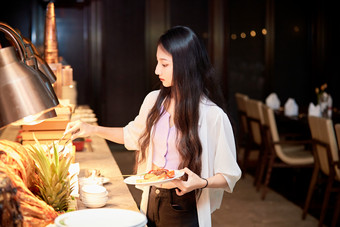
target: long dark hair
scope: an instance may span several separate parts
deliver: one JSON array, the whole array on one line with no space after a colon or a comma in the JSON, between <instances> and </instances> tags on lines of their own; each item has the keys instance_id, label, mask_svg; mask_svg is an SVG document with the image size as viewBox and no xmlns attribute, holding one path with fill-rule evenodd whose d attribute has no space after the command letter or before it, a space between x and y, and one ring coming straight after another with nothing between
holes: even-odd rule
<instances>
[{"instance_id":1,"label":"long dark hair","mask_svg":"<svg viewBox=\"0 0 340 227\"><path fill-rule=\"evenodd\" d=\"M139 140L141 148L138 162L145 160L145 152L149 145L152 127L159 119L161 115L162 105L167 109L171 96L175 101L175 109L174 122L178 135L177 139L178 143L177 146L181 159L179 169L187 167L200 176L202 164L201 161L202 148L198 132L199 110L199 104L203 95L221 107L223 107L223 96L213 77L213 68L210 62L204 45L190 28L182 26L177 26L172 28L160 37L158 44L162 46L166 51L172 55L173 63L173 78L171 87L165 87L161 84L160 92L155 104L148 114L145 130Z\"/></svg>"}]
</instances>

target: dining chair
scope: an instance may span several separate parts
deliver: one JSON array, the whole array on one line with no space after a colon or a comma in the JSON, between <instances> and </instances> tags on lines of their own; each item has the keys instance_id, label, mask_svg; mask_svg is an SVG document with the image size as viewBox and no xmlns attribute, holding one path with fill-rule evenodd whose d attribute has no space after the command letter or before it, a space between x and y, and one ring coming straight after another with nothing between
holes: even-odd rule
<instances>
[{"instance_id":1,"label":"dining chair","mask_svg":"<svg viewBox=\"0 0 340 227\"><path fill-rule=\"evenodd\" d=\"M265 150L265 155L264 159L266 163L261 164L262 168L259 174L259 179L262 179L264 174L263 192L261 198L264 200L266 196L273 168L283 168L281 167L290 168L304 168L306 167L313 168L314 158L311 150L307 149L311 142L310 140L290 140L286 139L279 134L276 123L274 112L271 108L264 104L262 105L263 121L263 126L262 124L264 138Z\"/></svg>"},{"instance_id":2,"label":"dining chair","mask_svg":"<svg viewBox=\"0 0 340 227\"><path fill-rule=\"evenodd\" d=\"M255 187L258 183L259 177L258 179L260 169L261 161L264 152L264 148L262 130L263 117L261 109L262 101L254 99L249 98L245 100L247 120L248 132L249 136L247 145L245 151L243 162L243 171L246 172L248 167L247 165L250 158L251 152L257 156L255 159L256 165L256 170L254 180Z\"/></svg>"},{"instance_id":3,"label":"dining chair","mask_svg":"<svg viewBox=\"0 0 340 227\"><path fill-rule=\"evenodd\" d=\"M315 160L315 164L306 199L305 204L303 211L302 218L305 219L307 214L311 199L317 182L320 177L326 177L326 186L323 200L321 210L319 221L319 226L322 226L325 219L327 209L330 197L332 192L340 192L340 187L335 183L340 181L339 156L338 144L336 140L333 123L331 119L313 116L309 116L308 121L311 132L313 143L313 148ZM336 226L337 216L338 215L334 215L332 222L332 226ZM339 127L338 125L336 129L340 130Z\"/></svg>"}]
</instances>

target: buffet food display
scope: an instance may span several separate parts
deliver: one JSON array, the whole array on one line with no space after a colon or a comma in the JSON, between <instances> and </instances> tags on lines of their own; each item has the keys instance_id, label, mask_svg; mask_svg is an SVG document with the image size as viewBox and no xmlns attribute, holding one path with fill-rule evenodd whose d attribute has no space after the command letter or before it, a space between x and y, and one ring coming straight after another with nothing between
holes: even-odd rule
<instances>
[{"instance_id":1,"label":"buffet food display","mask_svg":"<svg viewBox=\"0 0 340 227\"><path fill-rule=\"evenodd\" d=\"M59 215L76 209L75 197L79 194L78 184L79 163L74 164L75 160L75 146L70 143L64 142L68 137L62 140L63 133L71 117L71 113L68 107L60 108L58 117L40 123L35 125L22 125L18 131L17 141L12 141L5 139L0 139L0 202L2 206L0 221L0 226L46 226L54 223L55 218ZM72 164L78 167L78 168L71 168ZM107 200L107 194L106 192L105 203Z\"/></svg>"},{"instance_id":2,"label":"buffet food display","mask_svg":"<svg viewBox=\"0 0 340 227\"><path fill-rule=\"evenodd\" d=\"M15 110L12 114L19 115L5 120L6 124L1 125L0 134L0 226L12 227L69 226L94 226L93 217L96 216L100 219L94 219L97 226L111 225L113 220L120 226L144 226L146 222L146 217L140 213L136 204L125 183L118 167L105 140L100 138L83 138L79 143L68 143L71 135L64 136L64 132L68 123L74 120L79 120L93 124L97 124L97 119L92 109L85 106L77 106L77 94L76 83L73 79L73 68L69 65L65 65L58 54L56 21L53 1L47 4L46 14L44 48L44 59L40 57L38 52L32 42L26 38L22 39L12 28L1 22L0 29L16 46L17 52L21 58L11 70L6 70L5 76L13 74L18 68L24 70L26 77L34 75L33 79L39 76L43 77L35 80L27 80L33 89L7 97L26 101L21 103L19 111L16 105L11 106L12 102L8 102L4 109ZM99 168L105 171L110 178L101 176L99 181L87 188L84 184L88 184L90 179L82 180L82 186L79 191L78 174L83 170L89 168ZM3 59L11 59L14 50L12 47L2 52ZM31 98L29 93L40 91L53 91L49 93L44 92ZM105 207L103 210L84 210L90 207ZM84 151L76 157L76 145L78 151ZM101 185L105 182L113 182L105 187ZM38 68L38 63L42 63L44 69ZM119 197L115 197L111 194L119 193ZM27 65L33 67L25 71ZM40 96L49 98L40 100ZM81 201L78 192L82 192ZM0 116L0 123L4 120ZM26 102L31 99L35 102ZM53 106L53 115L50 111ZM37 103L36 109L32 108ZM29 95L23 99L23 95ZM25 111L33 109L37 111ZM91 218L84 222L87 217ZM49 79L48 83L44 79ZM22 125L23 123L32 125ZM134 216L138 219L130 218Z\"/></svg>"},{"instance_id":3,"label":"buffet food display","mask_svg":"<svg viewBox=\"0 0 340 227\"><path fill-rule=\"evenodd\" d=\"M0 182L7 182L8 187L15 188L12 192L12 199L13 207L18 207L19 214L18 214L12 210L2 210L7 213L7 215L2 215L1 226L13 226L13 217L15 217L16 226L44 226L54 222L54 219L58 216L58 212L65 212L68 207L66 204L69 198L69 191L67 183L63 183L56 180L56 171L62 169L61 166L57 167L52 165L59 161L58 157L53 155L55 162L50 163L46 162L43 170L35 165L34 151L16 142L5 140L0 140L0 173L1 175ZM56 190L50 187L44 187L53 182L60 190ZM46 171L51 171L49 176L46 179L41 177ZM48 197L56 198L52 201L45 201L47 196ZM63 181L67 175L67 170L62 170L64 175ZM57 198L63 200L59 202Z\"/></svg>"},{"instance_id":4,"label":"buffet food display","mask_svg":"<svg viewBox=\"0 0 340 227\"><path fill-rule=\"evenodd\" d=\"M108 212L100 212L104 221L110 221L113 217L108 217L107 213L114 214L121 210L125 213L130 211L144 223L146 219L140 212L129 190L105 140L98 137L90 137L91 149L86 148L81 152L75 152L75 147L71 142L67 144L65 149L61 152L64 146L64 141L54 140L54 144L42 142L35 137L35 131L32 135L34 142L22 144L23 140L18 140L17 135L22 133L22 127L13 125L5 129L0 136L0 214L0 226L38 226L50 227L61 226L69 226L83 220L78 220L80 211L90 209L90 213L103 209ZM122 220L119 215L114 219L118 223L124 223L131 220ZM145 224L140 225L135 221L133 226L144 226ZM57 181L61 176L65 177L63 181ZM103 192L97 188L106 188ZM92 187L87 185L98 185Z\"/></svg>"}]
</instances>

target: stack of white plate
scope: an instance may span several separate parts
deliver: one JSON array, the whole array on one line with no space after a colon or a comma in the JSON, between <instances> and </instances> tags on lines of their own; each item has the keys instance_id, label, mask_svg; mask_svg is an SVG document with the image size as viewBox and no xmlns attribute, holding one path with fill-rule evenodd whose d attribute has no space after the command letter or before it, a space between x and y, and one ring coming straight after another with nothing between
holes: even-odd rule
<instances>
[{"instance_id":1,"label":"stack of white plate","mask_svg":"<svg viewBox=\"0 0 340 227\"><path fill-rule=\"evenodd\" d=\"M105 187L98 185L84 185L81 189L81 194L80 192L82 202L86 207L93 208L97 208L105 206L106 203L108 199L108 193Z\"/></svg>"},{"instance_id":2,"label":"stack of white plate","mask_svg":"<svg viewBox=\"0 0 340 227\"><path fill-rule=\"evenodd\" d=\"M129 210L119 209L113 209L102 208L98 209L87 209L69 212L60 215L56 218L54 222L57 227L92 227L96 226L101 227L145 227L147 223L147 219L146 216L139 212Z\"/></svg>"}]
</instances>

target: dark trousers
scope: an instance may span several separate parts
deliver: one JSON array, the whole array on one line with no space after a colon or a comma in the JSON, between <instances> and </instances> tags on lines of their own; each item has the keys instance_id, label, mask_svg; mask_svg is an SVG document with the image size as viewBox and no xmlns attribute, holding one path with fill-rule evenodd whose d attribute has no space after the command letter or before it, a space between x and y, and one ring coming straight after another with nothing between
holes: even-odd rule
<instances>
[{"instance_id":1,"label":"dark trousers","mask_svg":"<svg viewBox=\"0 0 340 227\"><path fill-rule=\"evenodd\" d=\"M177 196L175 189L164 189L151 186L150 191L147 212L148 223L148 227L167 227L171 226L178 227L195 227L199 226L196 205L195 190L182 196Z\"/></svg>"}]
</instances>

